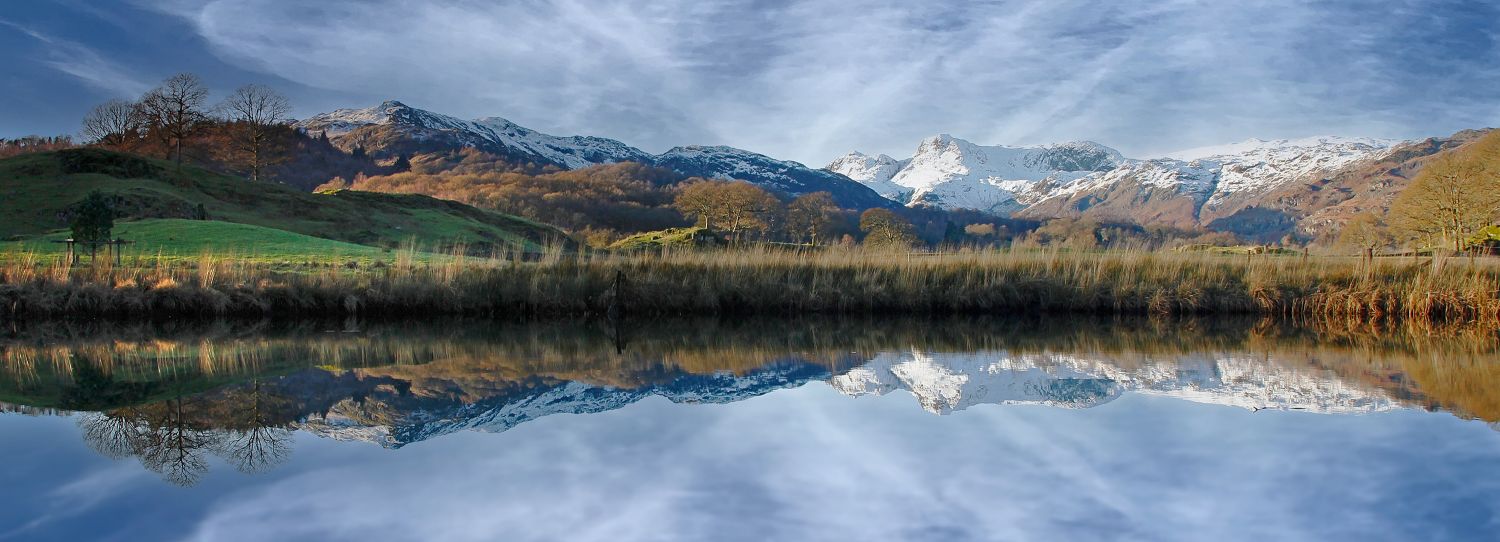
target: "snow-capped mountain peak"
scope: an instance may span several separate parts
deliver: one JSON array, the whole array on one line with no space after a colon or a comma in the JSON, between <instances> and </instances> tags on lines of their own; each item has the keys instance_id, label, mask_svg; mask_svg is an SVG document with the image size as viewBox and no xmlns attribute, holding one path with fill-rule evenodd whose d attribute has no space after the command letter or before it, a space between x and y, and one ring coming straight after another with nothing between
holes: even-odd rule
<instances>
[{"instance_id":1,"label":"snow-capped mountain peak","mask_svg":"<svg viewBox=\"0 0 1500 542\"><path fill-rule=\"evenodd\" d=\"M1085 140L1030 147L978 145L946 133L922 139L911 159L897 161L853 153L840 158L825 168L845 175L900 203L988 211L1023 218L1045 220L1089 215L1101 220L1193 228L1213 225L1256 236L1262 227L1276 232L1279 225L1254 207L1266 204L1262 199L1299 182L1319 182L1349 167L1386 156L1398 142L1384 139L1327 136L1273 140L1253 139L1234 144L1189 149L1146 160L1128 158L1108 146Z\"/></svg>"},{"instance_id":2,"label":"snow-capped mountain peak","mask_svg":"<svg viewBox=\"0 0 1500 542\"><path fill-rule=\"evenodd\" d=\"M649 160L649 154L612 139L579 136L563 137L549 135L523 127L506 119L494 117L468 121L411 107L393 99L373 107L360 109L341 109L328 113L320 114L299 122L297 126L311 133L322 133L335 140L370 126L390 127L417 141L441 141L451 145L479 148L518 159L572 169L605 163Z\"/></svg>"},{"instance_id":3,"label":"snow-capped mountain peak","mask_svg":"<svg viewBox=\"0 0 1500 542\"><path fill-rule=\"evenodd\" d=\"M1003 212L1015 211L1023 207L1016 196L1045 181L1071 181L1096 171L1105 171L1127 161L1118 151L1094 142L1083 141L1036 147L983 146L946 134L939 134L922 140L912 158L902 161L874 158L858 153L851 153L829 165L826 169L844 174L871 187L884 196L911 204L930 204L953 208L967 208Z\"/></svg>"},{"instance_id":4,"label":"snow-capped mountain peak","mask_svg":"<svg viewBox=\"0 0 1500 542\"><path fill-rule=\"evenodd\" d=\"M890 183L891 179L906 165L907 161L899 161L887 155L870 156L859 152L852 152L833 161L826 169L835 173L839 173L868 186L877 192L890 198L900 200L902 195L909 193L911 189Z\"/></svg>"}]
</instances>

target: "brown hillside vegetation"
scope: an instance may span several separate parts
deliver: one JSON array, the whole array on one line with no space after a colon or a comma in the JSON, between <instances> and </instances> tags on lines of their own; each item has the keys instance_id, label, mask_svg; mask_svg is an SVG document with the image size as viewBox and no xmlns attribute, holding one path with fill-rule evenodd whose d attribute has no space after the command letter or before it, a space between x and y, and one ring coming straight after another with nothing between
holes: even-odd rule
<instances>
[{"instance_id":1,"label":"brown hillside vegetation","mask_svg":"<svg viewBox=\"0 0 1500 542\"><path fill-rule=\"evenodd\" d=\"M1298 230L1311 237L1327 236L1336 232L1340 226L1361 213L1367 212L1386 213L1397 195L1407 187L1423 166L1436 156L1452 152L1471 145L1492 132L1491 130L1466 130L1445 138L1432 138L1399 146L1383 158L1375 162L1359 164L1330 178L1282 188L1268 196L1274 206L1300 217Z\"/></svg>"},{"instance_id":2,"label":"brown hillside vegetation","mask_svg":"<svg viewBox=\"0 0 1500 542\"><path fill-rule=\"evenodd\" d=\"M602 165L583 169L531 175L516 171L486 171L461 162L452 169L428 173L434 166L413 160L414 171L356 179L347 187L362 191L407 194L421 194L512 214L575 231L588 230L636 231L657 230L687 225L687 221L672 206L680 177L668 170L631 163Z\"/></svg>"}]
</instances>

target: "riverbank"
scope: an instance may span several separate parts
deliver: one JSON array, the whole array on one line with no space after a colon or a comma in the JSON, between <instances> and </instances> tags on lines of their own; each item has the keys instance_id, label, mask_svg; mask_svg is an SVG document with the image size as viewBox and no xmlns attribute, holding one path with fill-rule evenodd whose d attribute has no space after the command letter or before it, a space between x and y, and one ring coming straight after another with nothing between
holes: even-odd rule
<instances>
[{"instance_id":1,"label":"riverbank","mask_svg":"<svg viewBox=\"0 0 1500 542\"><path fill-rule=\"evenodd\" d=\"M65 268L58 260L12 255L0 269L0 317L174 317L224 315L311 316L464 314L509 317L567 316L572 317L761 314L1028 314L1035 313L1256 315L1318 320L1389 320L1500 322L1500 266L1488 259L1379 259L1369 264L1357 258L1265 255L1231 256L1190 253L1101 252L1015 252L932 255L833 250L816 252L752 250L574 256L555 253L537 262L466 258L424 263L403 259L394 265L373 267L328 266L286 270L208 254L191 263L138 260L132 265Z\"/></svg>"}]
</instances>

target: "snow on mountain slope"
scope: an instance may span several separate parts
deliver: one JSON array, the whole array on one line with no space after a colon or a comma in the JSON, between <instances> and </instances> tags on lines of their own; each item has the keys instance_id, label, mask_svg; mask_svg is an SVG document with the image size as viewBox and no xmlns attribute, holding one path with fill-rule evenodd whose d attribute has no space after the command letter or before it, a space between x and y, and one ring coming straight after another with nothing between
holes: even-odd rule
<instances>
[{"instance_id":1,"label":"snow on mountain slope","mask_svg":"<svg viewBox=\"0 0 1500 542\"><path fill-rule=\"evenodd\" d=\"M506 145L527 150L570 169L575 169L603 163L611 163L628 161L649 162L651 157L645 152L612 139L587 136L558 137L539 133L498 117L491 117L478 120L474 123L494 140Z\"/></svg>"},{"instance_id":2,"label":"snow on mountain slope","mask_svg":"<svg viewBox=\"0 0 1500 542\"><path fill-rule=\"evenodd\" d=\"M498 117L469 121L410 107L397 101L388 101L376 106L362 109L343 109L317 115L296 124L311 134L325 134L332 139L338 139L370 126L392 127L410 137L421 140L440 138L451 139L455 144L490 150L498 148L528 157L537 162L573 169L605 163L628 161L649 161L649 154L615 140L583 136L559 137L534 131Z\"/></svg>"},{"instance_id":3,"label":"snow on mountain slope","mask_svg":"<svg viewBox=\"0 0 1500 542\"><path fill-rule=\"evenodd\" d=\"M895 205L874 191L837 173L808 167L796 162L778 160L745 150L720 146L681 146L655 156L612 139L583 136L562 137L543 134L496 116L470 121L413 108L392 100L376 106L362 109L340 109L301 121L295 125L313 135L323 134L346 151L358 147L383 158L403 154L446 151L470 147L501 156L509 161L576 169L602 164L631 161L671 169L685 176L743 180L793 196L816 192L831 192L836 202L847 208L860 209Z\"/></svg>"},{"instance_id":4,"label":"snow on mountain slope","mask_svg":"<svg viewBox=\"0 0 1500 542\"><path fill-rule=\"evenodd\" d=\"M761 154L725 146L686 146L673 148L655 157L654 164L690 176L725 180L736 179L743 180L793 196L817 192L829 192L842 207L858 209L895 206L894 202L883 197L875 191L841 174L826 170L810 168L798 162L778 160Z\"/></svg>"},{"instance_id":5,"label":"snow on mountain slope","mask_svg":"<svg viewBox=\"0 0 1500 542\"><path fill-rule=\"evenodd\" d=\"M1186 161L1198 160L1216 157L1283 154L1300 149L1329 149L1335 152L1351 152L1357 154L1372 150L1386 148L1399 142L1386 139L1331 136L1316 136L1307 138L1266 140L1252 138L1241 142L1224 145L1200 147L1164 153L1163 157Z\"/></svg>"},{"instance_id":6,"label":"snow on mountain slope","mask_svg":"<svg viewBox=\"0 0 1500 542\"><path fill-rule=\"evenodd\" d=\"M1265 209L1271 193L1332 176L1350 167L1377 160L1389 153L1396 141L1328 136L1291 140L1252 140L1230 145L1184 150L1150 160L1127 159L1112 149L1089 141L1037 147L980 146L946 134L924 139L913 157L903 161L851 152L826 168L843 174L905 204L985 210L1030 219L1043 220L1089 216L1102 221L1187 227L1215 226L1246 235L1264 234L1279 238L1292 219Z\"/></svg>"},{"instance_id":7,"label":"snow on mountain slope","mask_svg":"<svg viewBox=\"0 0 1500 542\"><path fill-rule=\"evenodd\" d=\"M1077 142L1037 147L979 146L967 141L944 134L923 140L912 158L898 162L892 159L862 161L863 154L853 153L828 166L828 170L842 173L873 188L886 197L905 197L903 202L909 204L927 204L950 208L961 208L1009 212L1025 207L1017 197L1043 181L1071 182L1096 172L1109 170L1127 161L1118 151L1093 142ZM894 165L898 166L888 180L884 178Z\"/></svg>"},{"instance_id":8,"label":"snow on mountain slope","mask_svg":"<svg viewBox=\"0 0 1500 542\"><path fill-rule=\"evenodd\" d=\"M1253 410L1299 410L1323 413L1364 413L1398 408L1399 403L1381 391L1350 384L1321 371L1269 362L1261 358L1203 355L1154 362L1128 368L1106 360L1067 355L1017 355L1006 352L943 354L913 351L882 353L868 364L832 378L829 384L846 395L880 395L902 389L912 392L925 410L944 415L978 404L1039 404L1068 408L1086 408L1106 403L1127 392L1173 397L1196 402L1233 406Z\"/></svg>"},{"instance_id":9,"label":"snow on mountain slope","mask_svg":"<svg viewBox=\"0 0 1500 542\"><path fill-rule=\"evenodd\" d=\"M1169 153L1169 157L1190 162L1218 166L1219 173L1215 191L1205 204L1211 209L1226 206L1236 197L1248 194L1260 194L1311 176L1331 173L1362 160L1377 158L1394 145L1397 141L1366 138L1350 138L1325 136L1292 140L1265 140L1253 139L1230 145L1192 149Z\"/></svg>"},{"instance_id":10,"label":"snow on mountain slope","mask_svg":"<svg viewBox=\"0 0 1500 542\"><path fill-rule=\"evenodd\" d=\"M825 169L844 175L873 189L882 196L897 201L907 201L912 190L890 181L910 160L898 161L886 155L870 156L855 151L835 160Z\"/></svg>"}]
</instances>

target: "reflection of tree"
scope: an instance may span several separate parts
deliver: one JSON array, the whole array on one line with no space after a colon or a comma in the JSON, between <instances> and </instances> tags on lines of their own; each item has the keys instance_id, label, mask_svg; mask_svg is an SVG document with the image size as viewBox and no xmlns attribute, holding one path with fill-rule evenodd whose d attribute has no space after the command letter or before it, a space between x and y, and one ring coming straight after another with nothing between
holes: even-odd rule
<instances>
[{"instance_id":1,"label":"reflection of tree","mask_svg":"<svg viewBox=\"0 0 1500 542\"><path fill-rule=\"evenodd\" d=\"M220 436L214 431L197 423L188 417L193 412L185 409L185 399L178 398L147 407L156 410L151 419L151 430L146 432L138 457L145 467L159 473L167 480L177 485L192 485L208 470L205 454L216 442Z\"/></svg>"},{"instance_id":2,"label":"reflection of tree","mask_svg":"<svg viewBox=\"0 0 1500 542\"><path fill-rule=\"evenodd\" d=\"M122 459L136 455L138 451L138 427L132 418L121 416L116 416L100 412L84 414L78 421L86 443L97 452L112 459Z\"/></svg>"},{"instance_id":3,"label":"reflection of tree","mask_svg":"<svg viewBox=\"0 0 1500 542\"><path fill-rule=\"evenodd\" d=\"M281 464L289 455L292 436L290 428L275 423L277 410L289 406L290 401L283 397L265 393L259 380L255 380L247 387L227 391L219 403L227 406L225 416L227 433L219 449L219 454L242 472L250 473L263 472Z\"/></svg>"},{"instance_id":4,"label":"reflection of tree","mask_svg":"<svg viewBox=\"0 0 1500 542\"><path fill-rule=\"evenodd\" d=\"M261 472L283 463L290 453L291 431L283 424L275 424L269 408L280 400L268 398L257 382L250 386L225 391L210 397L175 398L157 403L85 415L78 421L85 439L92 449L110 458L136 457L144 467L160 474L165 480L178 485L194 485L208 470L208 455L218 456L247 473Z\"/></svg>"}]
</instances>

